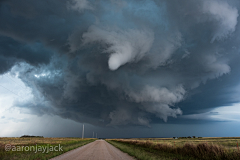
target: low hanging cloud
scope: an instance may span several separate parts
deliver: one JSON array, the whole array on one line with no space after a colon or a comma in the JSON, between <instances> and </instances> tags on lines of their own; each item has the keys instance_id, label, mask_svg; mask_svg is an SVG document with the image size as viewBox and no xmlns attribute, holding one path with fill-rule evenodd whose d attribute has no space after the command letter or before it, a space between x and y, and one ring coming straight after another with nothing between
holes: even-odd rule
<instances>
[{"instance_id":1,"label":"low hanging cloud","mask_svg":"<svg viewBox=\"0 0 240 160\"><path fill-rule=\"evenodd\" d=\"M235 28L237 24L237 19L239 15L238 12L237 8L230 6L227 2L221 1L217 1L213 0L215 1L204 1L204 4L203 11L211 15L210 20L216 20L219 24L219 28L217 28L212 38L211 42L214 42L217 38L217 40L221 40L227 37L227 36L235 31Z\"/></svg>"},{"instance_id":2,"label":"low hanging cloud","mask_svg":"<svg viewBox=\"0 0 240 160\"><path fill-rule=\"evenodd\" d=\"M240 5L237 1L193 1L185 0L181 2L164 0L158 1L115 1L111 0L107 1L68 0L60 1L54 0L50 2L44 0L37 1L22 0L23 5L28 3L35 10L25 9L15 0L0 2L0 41L5 43L0 44L0 74L8 72L19 77L32 91L33 98L27 102L16 101L14 106L28 109L30 114L42 115L46 114L55 115L81 122L102 126L140 125L149 126L153 123L165 122L177 120L178 116L189 112L198 112L203 107L208 108L217 107L211 102L197 108L191 105L179 106L190 99L197 89L201 89L204 85L226 76L236 78L230 73L240 66L235 62L239 49L237 41L240 30L238 23L238 12ZM227 96L221 99L221 103L230 103ZM216 94L211 96L219 97L217 92L220 87L215 87ZM52 7L57 9L52 11Z\"/></svg>"},{"instance_id":3,"label":"low hanging cloud","mask_svg":"<svg viewBox=\"0 0 240 160\"><path fill-rule=\"evenodd\" d=\"M105 44L103 45L108 45L110 46L103 51L110 54L110 56L108 61L108 65L110 70L116 70L121 66L127 63L136 62L143 58L145 54L147 54L151 48L152 44L154 40L154 36L153 32L145 30L135 30L131 29L131 30L124 31L117 29L115 30L117 31L111 30L104 30L99 28L95 26L90 26L87 32L82 35L83 39L83 44L87 44L93 42L99 42Z\"/></svg>"},{"instance_id":4,"label":"low hanging cloud","mask_svg":"<svg viewBox=\"0 0 240 160\"><path fill-rule=\"evenodd\" d=\"M67 1L67 8L70 10L74 10L80 12L80 13L84 11L85 10L91 10L95 9L93 7L88 0L69 0L71 1Z\"/></svg>"},{"instance_id":5,"label":"low hanging cloud","mask_svg":"<svg viewBox=\"0 0 240 160\"><path fill-rule=\"evenodd\" d=\"M142 91L135 93L129 93L129 97L134 101L139 102L155 102L172 105L182 100L186 91L184 90L182 86L179 86L175 88L175 89L171 91L166 88L161 88L159 89L152 86L148 86L148 85L144 87Z\"/></svg>"}]
</instances>

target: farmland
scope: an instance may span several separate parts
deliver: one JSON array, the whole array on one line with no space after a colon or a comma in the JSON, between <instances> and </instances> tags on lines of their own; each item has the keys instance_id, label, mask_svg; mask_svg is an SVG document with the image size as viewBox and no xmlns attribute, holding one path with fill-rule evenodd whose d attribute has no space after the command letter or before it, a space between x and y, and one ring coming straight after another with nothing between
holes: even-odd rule
<instances>
[{"instance_id":1,"label":"farmland","mask_svg":"<svg viewBox=\"0 0 240 160\"><path fill-rule=\"evenodd\" d=\"M105 140L109 143L139 160L192 160L196 159L207 160L240 160L240 151L238 150L237 143L240 142L240 137L205 137L203 138L181 138L177 139L169 138L143 138L121 139L109 139ZM32 160L34 159L43 160L52 158L96 140L96 139L87 138L83 139L79 138L52 138L30 137L24 137L22 138L0 138L0 159L3 160L11 160L9 159L23 160L27 159ZM5 147L10 144L12 148L31 147L36 150L27 151L25 150L13 151L14 150L6 151ZM61 145L63 150L57 151L49 151L41 150L36 151L38 147L45 147L52 148L57 147ZM93 156L99 156L98 154Z\"/></svg>"},{"instance_id":2,"label":"farmland","mask_svg":"<svg viewBox=\"0 0 240 160\"><path fill-rule=\"evenodd\" d=\"M142 160L151 159L204 159L208 160L213 159L220 159L224 160L229 159L240 159L240 153L237 146L238 140L240 143L240 137L213 137L209 138L205 137L206 138L183 138L179 139L167 138L150 138L128 139L112 139L106 140L110 143L121 150L137 158Z\"/></svg>"},{"instance_id":3,"label":"farmland","mask_svg":"<svg viewBox=\"0 0 240 160\"><path fill-rule=\"evenodd\" d=\"M31 137L27 137L25 138L0 138L0 159L3 160L8 160L12 159L21 160L29 159L30 160L34 159L43 160L51 158L57 156L73 149L77 148L86 144L94 141L96 139L84 138L86 139L76 138L47 138ZM5 146L10 144L12 148L16 148L16 151L12 150L8 151L5 150ZM55 150L51 151L51 147L53 149L54 147L58 149L57 151ZM39 150L41 148L48 148L48 151L43 149ZM29 150L22 150L22 147L26 147L24 148Z\"/></svg>"}]
</instances>

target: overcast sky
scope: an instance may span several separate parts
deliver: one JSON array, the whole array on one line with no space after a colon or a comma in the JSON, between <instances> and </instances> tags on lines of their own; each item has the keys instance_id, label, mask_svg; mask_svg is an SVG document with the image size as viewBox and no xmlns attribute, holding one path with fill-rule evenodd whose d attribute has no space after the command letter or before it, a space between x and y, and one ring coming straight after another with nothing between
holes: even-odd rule
<instances>
[{"instance_id":1,"label":"overcast sky","mask_svg":"<svg viewBox=\"0 0 240 160\"><path fill-rule=\"evenodd\" d=\"M240 136L240 29L239 20L240 0L234 0L170 0L51 0L0 0L0 136L6 137L26 134L50 137L81 137L82 124L85 124L85 134L88 138L93 136L93 132L98 133L98 137L156 137L189 136Z\"/></svg>"}]
</instances>

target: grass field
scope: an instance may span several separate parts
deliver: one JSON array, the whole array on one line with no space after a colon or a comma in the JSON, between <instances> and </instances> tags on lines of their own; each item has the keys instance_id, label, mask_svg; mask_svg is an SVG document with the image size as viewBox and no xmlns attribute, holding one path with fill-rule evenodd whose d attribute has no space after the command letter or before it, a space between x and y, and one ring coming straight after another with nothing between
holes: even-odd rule
<instances>
[{"instance_id":1,"label":"grass field","mask_svg":"<svg viewBox=\"0 0 240 160\"><path fill-rule=\"evenodd\" d=\"M69 138L0 138L0 160L10 160L14 159L19 160L46 160L54 157L81 146L94 141L97 139L93 139ZM7 151L5 150L5 146L8 144L9 145L10 144L12 148L16 148L20 150L21 151L13 151L15 150ZM45 149L49 147L50 151L48 152L43 149L41 150L39 149L44 147ZM58 147L56 149L59 151L53 150L51 152L51 147L53 149L54 147ZM29 146L29 150L25 151L27 146ZM59 144L62 148L62 150L60 149L59 148ZM20 148L22 147L26 147L24 149ZM30 150L31 147L31 152Z\"/></svg>"},{"instance_id":2,"label":"grass field","mask_svg":"<svg viewBox=\"0 0 240 160\"><path fill-rule=\"evenodd\" d=\"M125 152L141 160L169 159L175 159L173 160L182 159L201 159L210 160L214 159L229 160L227 159L236 160L240 159L240 152L238 151L237 142L240 142L240 137L229 137L224 138L212 137L210 138L186 138L182 139L162 138L151 138L129 139L114 139L106 140L110 143Z\"/></svg>"}]
</instances>

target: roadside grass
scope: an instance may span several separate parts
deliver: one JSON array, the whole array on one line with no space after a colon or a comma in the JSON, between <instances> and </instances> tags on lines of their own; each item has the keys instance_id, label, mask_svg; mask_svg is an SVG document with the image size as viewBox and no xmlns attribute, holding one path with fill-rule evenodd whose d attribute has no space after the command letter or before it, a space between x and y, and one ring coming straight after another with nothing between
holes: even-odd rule
<instances>
[{"instance_id":1,"label":"roadside grass","mask_svg":"<svg viewBox=\"0 0 240 160\"><path fill-rule=\"evenodd\" d=\"M137 140L143 142L149 141L155 143L166 144L174 146L175 145L176 147L180 147L186 144L186 143L197 144L195 145L203 143L214 145L222 146L230 151L236 151L238 150L237 146L237 142L238 142L240 146L240 137L205 137L203 138L186 138L182 139L164 138L140 138L126 139L129 140Z\"/></svg>"},{"instance_id":2,"label":"roadside grass","mask_svg":"<svg viewBox=\"0 0 240 160\"><path fill-rule=\"evenodd\" d=\"M195 158L193 159L214 160L231 160L240 160L240 153L237 149L236 144L236 140L240 139L235 137L233 138L212 138L190 139L162 139L158 138L154 139L155 138L147 139L115 139L108 141L111 142L116 142L116 143L134 146L146 148L152 150L158 151L159 152L170 153L175 155L175 158L179 159L184 158L185 157L181 157L182 156L187 156ZM129 150L127 153L130 152Z\"/></svg>"},{"instance_id":3,"label":"roadside grass","mask_svg":"<svg viewBox=\"0 0 240 160\"><path fill-rule=\"evenodd\" d=\"M122 151L129 154L130 156L134 157L139 160L195 160L195 158L187 156L177 155L172 153L168 153L163 151L161 151L151 148L140 146L132 144L122 142L114 140L106 140L106 141Z\"/></svg>"},{"instance_id":4,"label":"roadside grass","mask_svg":"<svg viewBox=\"0 0 240 160\"><path fill-rule=\"evenodd\" d=\"M74 149L94 141L97 139L90 139L84 138L86 139L74 138L0 138L0 159L3 160L46 160L57 156ZM31 146L31 151L5 151L5 145L10 143L13 148L15 146L17 149L19 145L21 147L26 146ZM49 151L48 153L41 151L37 151L36 153L36 147L51 147L59 146L59 143L62 148L63 151Z\"/></svg>"}]
</instances>

